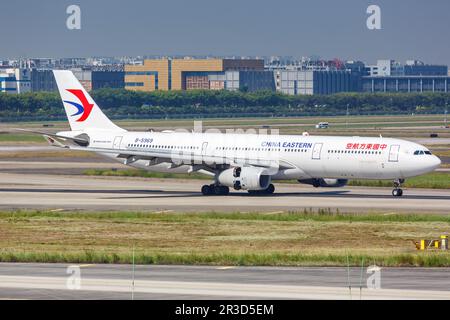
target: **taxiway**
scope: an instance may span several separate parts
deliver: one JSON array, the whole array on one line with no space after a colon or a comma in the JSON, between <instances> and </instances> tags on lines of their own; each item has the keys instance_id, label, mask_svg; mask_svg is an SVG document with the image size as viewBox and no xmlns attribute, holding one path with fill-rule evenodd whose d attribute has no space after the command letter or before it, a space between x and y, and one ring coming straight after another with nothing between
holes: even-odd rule
<instances>
[{"instance_id":1,"label":"taxiway","mask_svg":"<svg viewBox=\"0 0 450 320\"><path fill-rule=\"evenodd\" d=\"M0 299L131 299L132 295L136 299L354 299L450 299L450 268L381 268L380 273L380 288L368 290L367 281L371 274L367 274L366 269L354 268L327 268L261 267L179 266L135 266L134 271L132 265L102 265L86 264L78 265L80 272L80 288L73 286L71 274L67 272L68 264L46 264L0 263Z\"/></svg>"},{"instance_id":2,"label":"taxiway","mask_svg":"<svg viewBox=\"0 0 450 320\"><path fill-rule=\"evenodd\" d=\"M239 211L243 212L258 211L300 211L304 209L329 208L343 212L382 212L439 213L446 214L450 212L450 190L406 189L403 198L393 198L389 188L350 187L338 188L313 188L312 186L296 184L276 184L276 193L270 196L251 196L246 192L232 192L227 196L202 196L199 190L202 184L208 182L204 180L153 179L127 177L101 177L69 175L0 172L0 209L5 210L23 209L94 210L116 211L121 210L154 210L193 211Z\"/></svg>"}]
</instances>

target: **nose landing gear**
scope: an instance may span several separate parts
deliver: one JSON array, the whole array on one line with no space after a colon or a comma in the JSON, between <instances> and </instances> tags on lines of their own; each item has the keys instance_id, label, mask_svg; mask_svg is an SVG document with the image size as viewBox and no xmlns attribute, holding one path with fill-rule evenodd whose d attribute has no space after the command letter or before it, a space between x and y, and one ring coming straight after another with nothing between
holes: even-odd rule
<instances>
[{"instance_id":1,"label":"nose landing gear","mask_svg":"<svg viewBox=\"0 0 450 320\"><path fill-rule=\"evenodd\" d=\"M403 179L398 179L394 181L394 189L392 191L392 195L395 197L401 197L403 194L403 190L400 188L402 183L404 183L405 180Z\"/></svg>"}]
</instances>

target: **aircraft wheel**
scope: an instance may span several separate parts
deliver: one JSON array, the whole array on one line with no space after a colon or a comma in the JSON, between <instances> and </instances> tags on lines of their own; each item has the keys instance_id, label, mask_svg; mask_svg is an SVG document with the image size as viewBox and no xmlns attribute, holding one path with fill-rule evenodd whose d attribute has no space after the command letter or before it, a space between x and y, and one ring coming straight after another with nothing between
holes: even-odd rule
<instances>
[{"instance_id":1,"label":"aircraft wheel","mask_svg":"<svg viewBox=\"0 0 450 320\"><path fill-rule=\"evenodd\" d=\"M225 186L222 186L216 185L211 187L213 190L215 195L228 195L229 193L229 188Z\"/></svg>"},{"instance_id":2,"label":"aircraft wheel","mask_svg":"<svg viewBox=\"0 0 450 320\"><path fill-rule=\"evenodd\" d=\"M209 195L211 195L212 191L213 191L211 187L208 185L203 185L201 189L202 194L206 196Z\"/></svg>"},{"instance_id":3,"label":"aircraft wheel","mask_svg":"<svg viewBox=\"0 0 450 320\"><path fill-rule=\"evenodd\" d=\"M220 194L224 195L228 195L230 191L229 187L225 186L220 187L222 188L222 193Z\"/></svg>"},{"instance_id":4,"label":"aircraft wheel","mask_svg":"<svg viewBox=\"0 0 450 320\"><path fill-rule=\"evenodd\" d=\"M266 190L265 191L266 194L273 194L275 190L275 188L273 184L270 184Z\"/></svg>"},{"instance_id":5,"label":"aircraft wheel","mask_svg":"<svg viewBox=\"0 0 450 320\"><path fill-rule=\"evenodd\" d=\"M392 195L395 197L401 197L403 194L403 190L401 189L395 189L392 191Z\"/></svg>"},{"instance_id":6,"label":"aircraft wheel","mask_svg":"<svg viewBox=\"0 0 450 320\"><path fill-rule=\"evenodd\" d=\"M313 186L316 188L320 187L320 183L319 179L314 179L313 182Z\"/></svg>"}]
</instances>

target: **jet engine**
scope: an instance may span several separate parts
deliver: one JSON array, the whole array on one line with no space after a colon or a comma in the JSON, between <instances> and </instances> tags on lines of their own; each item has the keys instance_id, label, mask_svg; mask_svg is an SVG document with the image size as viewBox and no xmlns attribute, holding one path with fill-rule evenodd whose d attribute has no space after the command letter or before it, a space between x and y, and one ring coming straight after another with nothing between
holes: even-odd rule
<instances>
[{"instance_id":1,"label":"jet engine","mask_svg":"<svg viewBox=\"0 0 450 320\"><path fill-rule=\"evenodd\" d=\"M232 187L236 190L264 190L268 188L271 181L271 177L264 168L250 167L235 167L223 171L217 176L217 180L220 184L225 186Z\"/></svg>"},{"instance_id":2,"label":"jet engine","mask_svg":"<svg viewBox=\"0 0 450 320\"><path fill-rule=\"evenodd\" d=\"M317 178L313 178L311 179L304 179L298 180L299 183L312 185L315 187L341 187L345 186L348 182L348 180L346 179L337 179Z\"/></svg>"}]
</instances>

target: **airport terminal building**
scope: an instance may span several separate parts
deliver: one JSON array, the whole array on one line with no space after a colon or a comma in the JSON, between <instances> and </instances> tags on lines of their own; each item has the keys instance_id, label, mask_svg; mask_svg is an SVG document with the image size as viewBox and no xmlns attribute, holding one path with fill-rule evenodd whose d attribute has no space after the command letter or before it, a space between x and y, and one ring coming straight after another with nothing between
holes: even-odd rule
<instances>
[{"instance_id":1,"label":"airport terminal building","mask_svg":"<svg viewBox=\"0 0 450 320\"><path fill-rule=\"evenodd\" d=\"M275 84L273 72L264 70L264 60L256 59L149 59L144 61L142 65L125 65L125 88L130 90L151 92L157 90L193 90L197 89L214 90L242 90L246 91L269 90L275 91Z\"/></svg>"},{"instance_id":2,"label":"airport terminal building","mask_svg":"<svg viewBox=\"0 0 450 320\"><path fill-rule=\"evenodd\" d=\"M31 90L31 79L30 70L26 68L6 68L4 69L0 69L0 93L20 94L32 91Z\"/></svg>"},{"instance_id":3,"label":"airport terminal building","mask_svg":"<svg viewBox=\"0 0 450 320\"><path fill-rule=\"evenodd\" d=\"M442 65L428 65L416 60L408 60L404 65L392 60L378 60L376 65L370 66L366 66L366 73L361 77L362 89L363 92L401 92L405 93L412 92L420 93L421 92L450 92L450 78L448 74L448 66Z\"/></svg>"},{"instance_id":4,"label":"airport terminal building","mask_svg":"<svg viewBox=\"0 0 450 320\"><path fill-rule=\"evenodd\" d=\"M95 70L97 69L92 70L79 68L73 68L72 71L76 77L87 91L95 90L103 88L124 88L124 70ZM31 70L31 91L35 92L44 91L50 92L57 91L56 83L51 69L39 69L35 68Z\"/></svg>"},{"instance_id":5,"label":"airport terminal building","mask_svg":"<svg viewBox=\"0 0 450 320\"><path fill-rule=\"evenodd\" d=\"M362 86L363 92L402 92L406 93L411 92L450 92L450 76L425 76L421 75L409 76L404 76L385 76L381 77L377 76L368 76L362 77Z\"/></svg>"},{"instance_id":6,"label":"airport terminal building","mask_svg":"<svg viewBox=\"0 0 450 320\"><path fill-rule=\"evenodd\" d=\"M328 94L332 94L340 92L354 92L360 90L360 76L349 71L342 70L330 71L315 71L309 70L305 71L291 70L283 70L277 73L277 77L278 91L286 94L295 95L309 95L320 94L324 95Z\"/></svg>"},{"instance_id":7,"label":"airport terminal building","mask_svg":"<svg viewBox=\"0 0 450 320\"><path fill-rule=\"evenodd\" d=\"M158 58L139 60L126 60L129 64L87 65L85 59L63 59L54 61L50 59L33 59L18 63L0 66L0 92L15 94L44 91L57 91L52 69L71 70L87 91L105 88L124 88L128 90L148 92L159 90L221 90L251 92L262 90L272 91L292 95L325 95L343 92L364 92L368 93L389 92L411 93L432 92L450 92L450 76L446 65L428 65L416 60L409 60L404 64L391 60L379 60L372 66L359 61L293 61L265 64L264 59L248 59L190 58Z\"/></svg>"}]
</instances>

